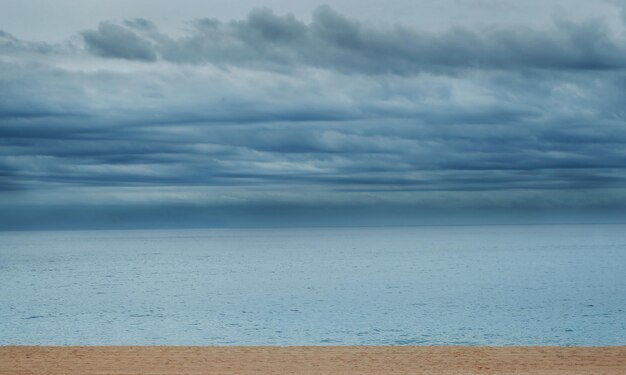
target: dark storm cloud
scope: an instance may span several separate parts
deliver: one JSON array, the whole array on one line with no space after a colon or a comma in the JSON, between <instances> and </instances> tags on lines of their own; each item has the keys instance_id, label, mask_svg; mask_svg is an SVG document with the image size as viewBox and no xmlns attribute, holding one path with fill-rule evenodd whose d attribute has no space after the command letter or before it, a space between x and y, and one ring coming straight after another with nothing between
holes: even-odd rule
<instances>
[{"instance_id":1,"label":"dark storm cloud","mask_svg":"<svg viewBox=\"0 0 626 375\"><path fill-rule=\"evenodd\" d=\"M78 217L83 210L93 210L94 226L124 216L149 221L152 213L172 225L165 212L189 213L184 225L211 221L209 211L223 216L222 225L250 224L273 211L282 213L275 223L290 224L289 216L310 224L351 222L369 212L381 213L381 223L428 223L428 217L470 217L473 211L501 220L507 212L559 212L561 220L569 210L598 214L624 209L626 193L626 133L624 44L598 22L557 22L553 28L540 31L520 28L469 30L451 28L447 33L431 34L399 26L385 28L361 23L323 7L318 9L310 23L256 9L243 21L222 22L208 19L194 21L185 35L177 38L163 34L150 22L139 18L118 24L104 22L95 30L80 32L81 42L52 45L26 42L2 32L0 38L0 209L23 207L22 224L31 221L38 211L46 223L65 209ZM0 216L0 227L9 227L13 219Z\"/></svg>"},{"instance_id":2,"label":"dark storm cloud","mask_svg":"<svg viewBox=\"0 0 626 375\"><path fill-rule=\"evenodd\" d=\"M84 31L82 34L87 46L90 51L100 56L122 58L131 60L156 61L156 53L150 41L139 36L127 28L107 22L101 22L97 31Z\"/></svg>"},{"instance_id":3,"label":"dark storm cloud","mask_svg":"<svg viewBox=\"0 0 626 375\"><path fill-rule=\"evenodd\" d=\"M267 9L253 10L245 21L222 22L212 19L201 19L194 22L186 36L176 38L160 33L154 25L141 19L117 25L106 22L100 24L98 30L82 32L87 48L101 56L152 61L158 59L179 63L210 63L218 65L238 65L262 67L301 65L335 69L346 72L411 74L427 69L442 67L518 69L523 68L566 69L617 69L626 67L626 51L623 45L611 37L609 30L600 22L572 23L564 21L557 22L552 30L540 31L522 28L488 28L477 31L457 27L438 35L400 26L378 27L352 20L328 7L320 7L314 13L311 23L306 24L290 15L280 16Z\"/></svg>"},{"instance_id":4,"label":"dark storm cloud","mask_svg":"<svg viewBox=\"0 0 626 375\"><path fill-rule=\"evenodd\" d=\"M19 190L19 180L15 170L12 168L0 163L0 193L4 192L8 192L12 191Z\"/></svg>"}]
</instances>

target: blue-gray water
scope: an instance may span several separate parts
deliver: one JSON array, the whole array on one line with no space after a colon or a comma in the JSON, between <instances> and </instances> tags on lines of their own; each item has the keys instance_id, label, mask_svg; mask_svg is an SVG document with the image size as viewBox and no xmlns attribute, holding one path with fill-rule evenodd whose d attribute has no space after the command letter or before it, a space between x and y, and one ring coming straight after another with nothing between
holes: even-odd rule
<instances>
[{"instance_id":1,"label":"blue-gray water","mask_svg":"<svg viewBox=\"0 0 626 375\"><path fill-rule=\"evenodd\" d=\"M569 226L497 226L323 229L261 229L44 232L0 232L0 344L83 345L300 345L343 344L394 345L626 345L626 225L575 225Z\"/></svg>"}]
</instances>

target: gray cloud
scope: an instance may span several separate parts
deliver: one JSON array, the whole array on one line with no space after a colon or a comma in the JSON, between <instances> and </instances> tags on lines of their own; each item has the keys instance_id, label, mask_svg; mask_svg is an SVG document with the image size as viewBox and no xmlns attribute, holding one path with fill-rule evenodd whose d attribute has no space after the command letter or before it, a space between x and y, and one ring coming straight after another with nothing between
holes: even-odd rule
<instances>
[{"instance_id":1,"label":"gray cloud","mask_svg":"<svg viewBox=\"0 0 626 375\"><path fill-rule=\"evenodd\" d=\"M21 40L6 31L0 30L0 52L9 53L16 52L27 51L46 54L53 52L60 51L60 46L48 43L42 42L29 42Z\"/></svg>"},{"instance_id":2,"label":"gray cloud","mask_svg":"<svg viewBox=\"0 0 626 375\"><path fill-rule=\"evenodd\" d=\"M258 9L251 12L246 20L224 23L214 19L201 19L194 22L185 37L173 38L161 33L148 21L140 19L119 25L104 22L95 30L82 33L88 48L101 56L152 61L158 59L180 63L277 67L297 65L334 69L345 72L412 74L428 69L447 68L486 68L509 69L530 68L553 69L618 69L626 67L626 52L621 42L599 21L580 23L558 21L552 28L541 31L523 28L487 28L477 31L464 28L453 28L446 32L435 34L401 26L377 27L350 19L328 7L318 7L310 24L306 24L291 15L280 16L267 9Z\"/></svg>"},{"instance_id":3,"label":"gray cloud","mask_svg":"<svg viewBox=\"0 0 626 375\"><path fill-rule=\"evenodd\" d=\"M79 216L82 210L93 210L93 226L121 216L142 218L150 222L150 215L161 215L162 223L168 223L163 206L187 217L186 226L210 221L208 212L219 212L225 225L248 224L272 211L278 212L275 223L290 223L289 216L308 224L327 223L330 214L338 225L364 216L364 212L380 213L380 223L426 223L431 217L469 222L473 212L481 212L485 220L530 220L551 211L555 221L567 219L568 212L613 220L623 211L626 182L625 74L622 50L598 22L576 23L559 21L551 32L516 29L451 30L441 34L430 34L399 26L381 28L351 20L327 8L319 8L308 25L292 16L278 16L267 10L253 11L244 21L195 20L186 36L175 38L162 33L148 21L139 18L119 24L102 23L98 29L81 33L86 50L72 40L61 46L25 42L6 33L0 34L0 208L23 209L21 223L27 223L40 211L42 223L66 209ZM13 218L0 214L0 227L9 227Z\"/></svg>"},{"instance_id":4,"label":"gray cloud","mask_svg":"<svg viewBox=\"0 0 626 375\"><path fill-rule=\"evenodd\" d=\"M139 36L131 30L127 28L107 22L103 22L99 26L97 31L85 31L81 33L89 50L99 56L121 58L132 60L152 61L156 60L156 53L151 42Z\"/></svg>"}]
</instances>

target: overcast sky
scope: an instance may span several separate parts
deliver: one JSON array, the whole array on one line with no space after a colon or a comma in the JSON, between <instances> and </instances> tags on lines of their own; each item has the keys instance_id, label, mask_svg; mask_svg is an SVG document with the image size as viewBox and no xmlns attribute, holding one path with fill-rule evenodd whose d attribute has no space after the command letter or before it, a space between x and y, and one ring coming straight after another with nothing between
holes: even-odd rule
<instances>
[{"instance_id":1,"label":"overcast sky","mask_svg":"<svg viewBox=\"0 0 626 375\"><path fill-rule=\"evenodd\" d=\"M0 2L0 229L452 224L592 222L626 222L626 20L623 1L519 1L505 0L367 1L339 0L322 4L306 1L167 1L7 0Z\"/></svg>"}]
</instances>

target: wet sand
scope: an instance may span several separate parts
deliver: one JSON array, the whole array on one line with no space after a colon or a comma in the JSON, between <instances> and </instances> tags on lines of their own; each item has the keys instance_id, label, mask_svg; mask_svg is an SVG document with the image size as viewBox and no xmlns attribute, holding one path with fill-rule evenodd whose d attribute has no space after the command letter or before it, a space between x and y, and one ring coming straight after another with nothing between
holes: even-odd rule
<instances>
[{"instance_id":1,"label":"wet sand","mask_svg":"<svg viewBox=\"0 0 626 375\"><path fill-rule=\"evenodd\" d=\"M534 374L548 375L567 374L621 375L626 374L626 346L593 348L533 347L326 347L24 347L0 346L0 375L57 374L78 374L82 375L101 374L276 374L408 374Z\"/></svg>"}]
</instances>

